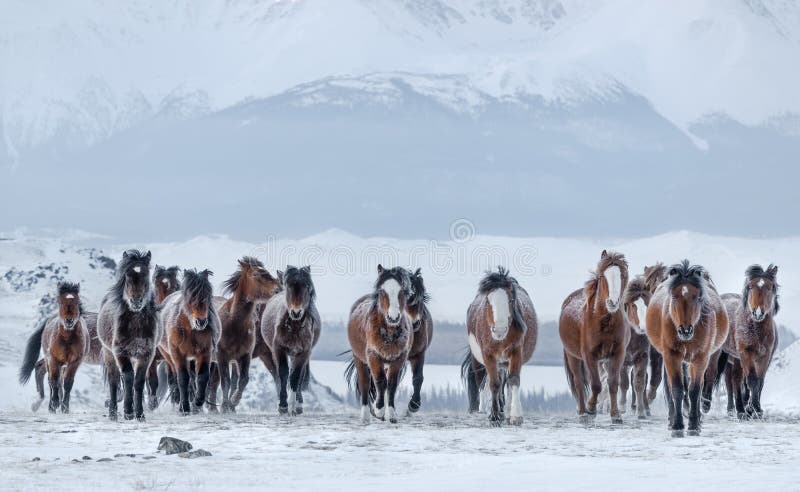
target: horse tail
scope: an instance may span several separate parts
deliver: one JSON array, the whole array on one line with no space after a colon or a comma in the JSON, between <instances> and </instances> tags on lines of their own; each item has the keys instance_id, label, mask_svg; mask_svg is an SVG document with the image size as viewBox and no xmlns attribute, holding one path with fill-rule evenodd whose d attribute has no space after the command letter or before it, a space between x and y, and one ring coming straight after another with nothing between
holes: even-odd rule
<instances>
[{"instance_id":1,"label":"horse tail","mask_svg":"<svg viewBox=\"0 0 800 492\"><path fill-rule=\"evenodd\" d=\"M39 359L35 366L35 380L38 398L38 400L32 403L31 407L34 412L38 410L45 398L44 389L44 379L46 371L46 365L44 359Z\"/></svg>"},{"instance_id":2,"label":"horse tail","mask_svg":"<svg viewBox=\"0 0 800 492\"><path fill-rule=\"evenodd\" d=\"M19 370L19 380L20 384L25 385L28 381L37 363L41 349L42 338L44 329L49 318L46 318L41 321L35 330L28 339L25 350L23 362Z\"/></svg>"},{"instance_id":3,"label":"horse tail","mask_svg":"<svg viewBox=\"0 0 800 492\"><path fill-rule=\"evenodd\" d=\"M713 388L716 389L719 385L721 381L729 359L729 354L724 351L720 351L720 356L717 363L717 373L713 384Z\"/></svg>"},{"instance_id":4,"label":"horse tail","mask_svg":"<svg viewBox=\"0 0 800 492\"><path fill-rule=\"evenodd\" d=\"M355 392L356 398L360 400L361 394L358 382L358 377L355 365L355 358L353 356L347 363L344 373L345 380L347 381L348 390L352 390ZM377 393L370 374L369 394L368 394L370 403L377 398Z\"/></svg>"},{"instance_id":5,"label":"horse tail","mask_svg":"<svg viewBox=\"0 0 800 492\"><path fill-rule=\"evenodd\" d=\"M474 412L479 410L480 394L480 390L485 383L486 375L485 367L476 360L474 358L469 348L467 348L464 360L461 365L461 377L467 388L467 393L469 405L469 411ZM473 368L474 364L478 368Z\"/></svg>"},{"instance_id":6,"label":"horse tail","mask_svg":"<svg viewBox=\"0 0 800 492\"><path fill-rule=\"evenodd\" d=\"M575 380L575 376L572 372L568 361L568 357L566 351L563 351L563 359L564 367L569 387L573 397L578 398L578 395L576 391L574 382ZM582 360L580 364L582 375L582 385L582 389L585 396L588 392L589 388L586 367Z\"/></svg>"}]
</instances>

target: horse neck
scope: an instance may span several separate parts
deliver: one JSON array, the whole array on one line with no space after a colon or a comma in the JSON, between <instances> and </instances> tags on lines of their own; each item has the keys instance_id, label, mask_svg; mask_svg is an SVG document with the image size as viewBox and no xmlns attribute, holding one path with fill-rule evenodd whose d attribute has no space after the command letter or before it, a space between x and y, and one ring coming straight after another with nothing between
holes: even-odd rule
<instances>
[{"instance_id":1,"label":"horse neck","mask_svg":"<svg viewBox=\"0 0 800 492\"><path fill-rule=\"evenodd\" d=\"M235 291L230 301L230 311L231 317L239 318L244 317L251 317L255 308L255 302L251 300L246 294L243 287L241 287Z\"/></svg>"}]
</instances>

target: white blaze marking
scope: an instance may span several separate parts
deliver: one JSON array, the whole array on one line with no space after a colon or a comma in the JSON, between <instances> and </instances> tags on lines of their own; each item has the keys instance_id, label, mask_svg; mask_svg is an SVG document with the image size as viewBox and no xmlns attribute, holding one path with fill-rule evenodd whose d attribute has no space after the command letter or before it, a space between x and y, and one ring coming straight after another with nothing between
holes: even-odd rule
<instances>
[{"instance_id":1,"label":"white blaze marking","mask_svg":"<svg viewBox=\"0 0 800 492\"><path fill-rule=\"evenodd\" d=\"M165 278L163 280L162 278L162 283L166 284L170 284L169 279Z\"/></svg>"},{"instance_id":2,"label":"white blaze marking","mask_svg":"<svg viewBox=\"0 0 800 492\"><path fill-rule=\"evenodd\" d=\"M683 296L687 296L689 292L688 288L687 286L683 286L682 290L682 294Z\"/></svg>"},{"instance_id":3,"label":"white blaze marking","mask_svg":"<svg viewBox=\"0 0 800 492\"><path fill-rule=\"evenodd\" d=\"M635 327L637 332L640 334L644 334L646 331L646 314L647 308L642 298L638 298L634 303L636 309L639 322L637 327Z\"/></svg>"},{"instance_id":4,"label":"white blaze marking","mask_svg":"<svg viewBox=\"0 0 800 492\"><path fill-rule=\"evenodd\" d=\"M381 288L387 295L389 299L389 305L388 314L390 318L397 319L400 313L399 302L399 296L401 289L400 284L394 279L389 279L382 284Z\"/></svg>"},{"instance_id":5,"label":"white blaze marking","mask_svg":"<svg viewBox=\"0 0 800 492\"><path fill-rule=\"evenodd\" d=\"M520 397L520 386L511 386L511 398L510 417L522 417L522 407Z\"/></svg>"},{"instance_id":6,"label":"white blaze marking","mask_svg":"<svg viewBox=\"0 0 800 492\"><path fill-rule=\"evenodd\" d=\"M760 306L756 308L755 313L757 317L758 317L762 316L763 312L761 307Z\"/></svg>"},{"instance_id":7,"label":"white blaze marking","mask_svg":"<svg viewBox=\"0 0 800 492\"><path fill-rule=\"evenodd\" d=\"M607 281L609 289L609 297L615 304L619 303L621 296L621 271L619 267L613 264L604 271L604 275Z\"/></svg>"},{"instance_id":8,"label":"white blaze marking","mask_svg":"<svg viewBox=\"0 0 800 492\"><path fill-rule=\"evenodd\" d=\"M137 273L141 273L141 266L137 266L133 267L133 270Z\"/></svg>"},{"instance_id":9,"label":"white blaze marking","mask_svg":"<svg viewBox=\"0 0 800 492\"><path fill-rule=\"evenodd\" d=\"M493 338L498 339L495 335L495 332L501 332L497 335L502 335L500 339L505 338L510 322L510 311L508 293L503 289L496 289L489 293L487 297L493 312L493 325L492 334Z\"/></svg>"},{"instance_id":10,"label":"white blaze marking","mask_svg":"<svg viewBox=\"0 0 800 492\"><path fill-rule=\"evenodd\" d=\"M757 284L758 287L763 287L765 283L763 279L760 279Z\"/></svg>"},{"instance_id":11,"label":"white blaze marking","mask_svg":"<svg viewBox=\"0 0 800 492\"><path fill-rule=\"evenodd\" d=\"M67 299L74 299L74 295L72 294L68 294L64 297Z\"/></svg>"},{"instance_id":12,"label":"white blaze marking","mask_svg":"<svg viewBox=\"0 0 800 492\"><path fill-rule=\"evenodd\" d=\"M469 334L468 339L469 344L471 352L473 356L480 364L485 365L484 362L481 348L474 334Z\"/></svg>"}]
</instances>

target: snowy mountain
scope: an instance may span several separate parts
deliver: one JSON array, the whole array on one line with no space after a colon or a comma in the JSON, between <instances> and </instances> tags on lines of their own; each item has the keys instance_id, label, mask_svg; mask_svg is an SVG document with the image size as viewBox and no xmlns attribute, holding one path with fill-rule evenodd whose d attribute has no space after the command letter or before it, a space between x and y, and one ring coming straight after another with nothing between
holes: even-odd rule
<instances>
[{"instance_id":1,"label":"snowy mountain","mask_svg":"<svg viewBox=\"0 0 800 492\"><path fill-rule=\"evenodd\" d=\"M651 234L683 228L733 235L797 234L800 224L766 218L730 193L752 184L751 168L770 178L775 207L790 206L800 140L800 5L790 0L641 2L630 0L316 0L109 3L86 0L65 4L6 0L0 6L0 176L12 185L0 200L9 213L0 219L0 227L59 225L48 212L64 186L82 190L58 206L74 216L69 225L135 239L175 238L219 229L256 239L252 226L264 217L264 204L291 201L297 192L286 184L301 181L316 200L299 202L297 212L305 218L270 217L270 231L300 236L335 225L364 234L438 237L453 218L467 215L493 234ZM631 218L602 225L589 197L601 188L612 192ZM407 207L385 201L386 175L393 175L391 186L418 190L414 199L427 220L401 213ZM682 197L688 182L701 182L713 210L701 215ZM152 231L137 232L113 219L138 213L151 217ZM495 183L513 213L483 198L486 182ZM215 204L191 204L196 188L215 184ZM142 202L102 206L132 193ZM187 217L178 224L162 217L165 208ZM228 216L234 212L242 219L231 227ZM147 181L127 178L132 169ZM248 193L236 192L244 180Z\"/></svg>"}]
</instances>

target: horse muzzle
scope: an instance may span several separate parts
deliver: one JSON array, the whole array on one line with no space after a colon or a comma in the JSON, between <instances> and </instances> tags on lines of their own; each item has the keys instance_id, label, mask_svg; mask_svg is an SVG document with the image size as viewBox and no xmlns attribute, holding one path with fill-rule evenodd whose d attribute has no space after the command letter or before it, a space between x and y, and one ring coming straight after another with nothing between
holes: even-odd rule
<instances>
[{"instance_id":1,"label":"horse muzzle","mask_svg":"<svg viewBox=\"0 0 800 492\"><path fill-rule=\"evenodd\" d=\"M679 340L685 342L690 341L693 337L695 333L695 329L693 325L680 325L677 329L677 335Z\"/></svg>"},{"instance_id":2,"label":"horse muzzle","mask_svg":"<svg viewBox=\"0 0 800 492\"><path fill-rule=\"evenodd\" d=\"M131 310L137 312L142 310L144 306L144 298L130 298L128 301L129 306Z\"/></svg>"},{"instance_id":3,"label":"horse muzzle","mask_svg":"<svg viewBox=\"0 0 800 492\"><path fill-rule=\"evenodd\" d=\"M614 302L607 298L606 302L606 306L607 310L611 313L615 313L619 308L619 304Z\"/></svg>"},{"instance_id":4,"label":"horse muzzle","mask_svg":"<svg viewBox=\"0 0 800 492\"><path fill-rule=\"evenodd\" d=\"M766 317L766 312L764 311L759 307L755 309L751 313L753 318L756 322L760 322L763 321Z\"/></svg>"},{"instance_id":5,"label":"horse muzzle","mask_svg":"<svg viewBox=\"0 0 800 492\"><path fill-rule=\"evenodd\" d=\"M208 324L208 319L206 318L196 318L194 321L194 327L192 327L196 330L202 330L206 328Z\"/></svg>"},{"instance_id":6,"label":"horse muzzle","mask_svg":"<svg viewBox=\"0 0 800 492\"><path fill-rule=\"evenodd\" d=\"M288 313L289 316L291 320L296 321L301 320L304 314L304 310L302 309L290 309Z\"/></svg>"},{"instance_id":7,"label":"horse muzzle","mask_svg":"<svg viewBox=\"0 0 800 492\"><path fill-rule=\"evenodd\" d=\"M399 325L401 320L402 316L403 315L399 314L394 318L387 314L385 317L387 322L390 326L395 326Z\"/></svg>"},{"instance_id":8,"label":"horse muzzle","mask_svg":"<svg viewBox=\"0 0 800 492\"><path fill-rule=\"evenodd\" d=\"M63 321L64 325L67 330L72 330L75 326L77 322L77 318L65 318Z\"/></svg>"}]
</instances>

